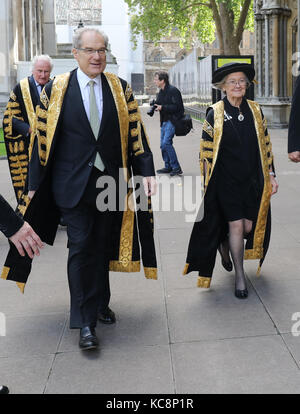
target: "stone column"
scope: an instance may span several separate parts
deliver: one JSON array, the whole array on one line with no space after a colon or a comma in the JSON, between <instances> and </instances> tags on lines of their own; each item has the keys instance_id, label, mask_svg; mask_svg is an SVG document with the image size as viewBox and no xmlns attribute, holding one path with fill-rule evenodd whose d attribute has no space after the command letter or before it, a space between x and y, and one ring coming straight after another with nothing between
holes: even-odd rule
<instances>
[{"instance_id":1,"label":"stone column","mask_svg":"<svg viewBox=\"0 0 300 414\"><path fill-rule=\"evenodd\" d=\"M0 47L0 122L2 119L4 110L6 106L11 88L12 88L15 82L16 76L16 72L13 64L14 62L14 51L13 44L14 46L13 27L14 23L13 18L13 12L12 8L13 4L10 0L2 0L0 3L0 40L1 38Z\"/></svg>"},{"instance_id":2,"label":"stone column","mask_svg":"<svg viewBox=\"0 0 300 414\"><path fill-rule=\"evenodd\" d=\"M43 53L48 54L54 56L57 54L56 29L56 17L55 0L44 0L43 5Z\"/></svg>"},{"instance_id":3,"label":"stone column","mask_svg":"<svg viewBox=\"0 0 300 414\"><path fill-rule=\"evenodd\" d=\"M257 0L255 7L256 31L257 44L256 59L257 80L259 82L257 90L258 91L257 98L261 105L270 127L286 128L288 124L290 105L290 96L288 96L287 85L288 76L287 69L287 21L291 14L291 10L288 7L287 1L283 0Z\"/></svg>"},{"instance_id":4,"label":"stone column","mask_svg":"<svg viewBox=\"0 0 300 414\"><path fill-rule=\"evenodd\" d=\"M17 82L17 75L16 66L19 61L31 61L34 55L42 53L41 46L41 41L42 37L41 30L41 8L42 0L1 0L0 3L0 96L0 124L2 121L3 113L8 100L10 92Z\"/></svg>"}]
</instances>

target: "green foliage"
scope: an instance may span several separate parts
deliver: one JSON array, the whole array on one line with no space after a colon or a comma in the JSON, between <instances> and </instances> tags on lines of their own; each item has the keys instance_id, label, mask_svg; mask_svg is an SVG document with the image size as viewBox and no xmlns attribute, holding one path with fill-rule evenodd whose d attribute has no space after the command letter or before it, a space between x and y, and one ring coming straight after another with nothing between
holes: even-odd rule
<instances>
[{"instance_id":1,"label":"green foliage","mask_svg":"<svg viewBox=\"0 0 300 414\"><path fill-rule=\"evenodd\" d=\"M129 7L129 13L131 17L131 24L133 40L136 44L137 35L143 33L146 40L150 40L156 43L164 37L170 35L173 31L178 32L180 39L181 46L190 46L195 39L199 39L202 43L211 43L215 38L215 24L211 7L212 0L125 0ZM218 8L220 3L224 3L233 16L235 26L237 25L244 0L214 0ZM254 26L253 0L248 11L245 27L253 32Z\"/></svg>"},{"instance_id":2,"label":"green foliage","mask_svg":"<svg viewBox=\"0 0 300 414\"><path fill-rule=\"evenodd\" d=\"M4 137L3 130L4 129L0 128L0 156L6 155L6 150L5 145L3 141L4 141Z\"/></svg>"}]
</instances>

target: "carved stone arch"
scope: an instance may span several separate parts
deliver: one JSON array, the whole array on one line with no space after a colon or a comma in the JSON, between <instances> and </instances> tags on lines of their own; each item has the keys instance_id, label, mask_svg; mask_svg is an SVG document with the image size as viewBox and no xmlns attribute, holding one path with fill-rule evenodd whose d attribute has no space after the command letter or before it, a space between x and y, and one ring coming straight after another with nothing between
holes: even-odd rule
<instances>
[{"instance_id":1,"label":"carved stone arch","mask_svg":"<svg viewBox=\"0 0 300 414\"><path fill-rule=\"evenodd\" d=\"M183 49L179 50L176 54L176 61L179 61L184 59L186 55L186 51Z\"/></svg>"},{"instance_id":2,"label":"carved stone arch","mask_svg":"<svg viewBox=\"0 0 300 414\"><path fill-rule=\"evenodd\" d=\"M157 48L153 49L150 55L150 61L155 62L161 62L163 57L167 56L166 55L162 48Z\"/></svg>"}]
</instances>

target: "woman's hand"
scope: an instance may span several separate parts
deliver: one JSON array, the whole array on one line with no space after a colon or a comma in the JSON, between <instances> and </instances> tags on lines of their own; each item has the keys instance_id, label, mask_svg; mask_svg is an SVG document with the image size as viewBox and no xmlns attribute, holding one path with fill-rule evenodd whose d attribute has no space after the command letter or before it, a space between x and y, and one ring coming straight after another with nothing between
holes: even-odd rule
<instances>
[{"instance_id":1,"label":"woman's hand","mask_svg":"<svg viewBox=\"0 0 300 414\"><path fill-rule=\"evenodd\" d=\"M272 188L271 196L277 193L279 185L278 184L274 176L271 175L270 178L270 180Z\"/></svg>"}]
</instances>

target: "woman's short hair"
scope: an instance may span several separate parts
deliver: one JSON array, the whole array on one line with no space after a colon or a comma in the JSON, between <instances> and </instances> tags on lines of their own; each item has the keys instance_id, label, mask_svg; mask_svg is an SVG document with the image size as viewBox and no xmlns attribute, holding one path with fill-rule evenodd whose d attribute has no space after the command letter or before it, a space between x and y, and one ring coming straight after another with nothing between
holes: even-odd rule
<instances>
[{"instance_id":1,"label":"woman's short hair","mask_svg":"<svg viewBox=\"0 0 300 414\"><path fill-rule=\"evenodd\" d=\"M46 54L42 54L44 55L38 55L34 56L33 60L32 61L32 70L34 70L34 68L37 62L41 61L45 61L49 63L52 72L53 66L53 62L50 56Z\"/></svg>"},{"instance_id":2,"label":"woman's short hair","mask_svg":"<svg viewBox=\"0 0 300 414\"><path fill-rule=\"evenodd\" d=\"M164 80L165 84L168 85L169 83L169 76L167 72L163 71L157 71L156 73L155 71L155 76L158 76L158 78L160 81Z\"/></svg>"},{"instance_id":3,"label":"woman's short hair","mask_svg":"<svg viewBox=\"0 0 300 414\"><path fill-rule=\"evenodd\" d=\"M86 32L87 32L91 31L99 34L104 40L106 50L108 47L109 39L107 35L102 31L98 29L94 28L87 27L83 27L76 30L73 36L73 48L77 49L82 47L82 35Z\"/></svg>"},{"instance_id":4,"label":"woman's short hair","mask_svg":"<svg viewBox=\"0 0 300 414\"><path fill-rule=\"evenodd\" d=\"M214 89L223 90L223 87L226 82L227 78L232 74L228 74L230 75L227 75L219 82L212 84L212 85ZM246 79L246 88L250 88L248 87L252 84L251 83L245 73L244 75Z\"/></svg>"}]
</instances>

